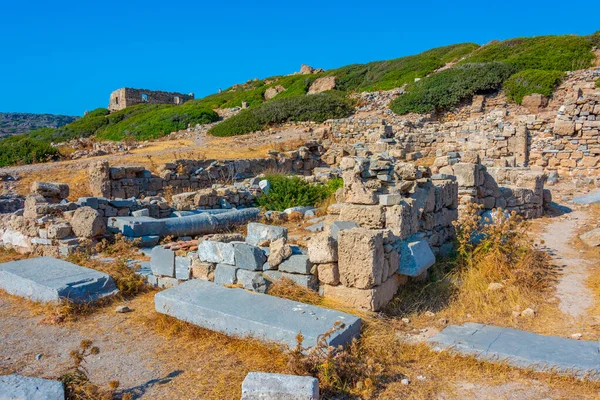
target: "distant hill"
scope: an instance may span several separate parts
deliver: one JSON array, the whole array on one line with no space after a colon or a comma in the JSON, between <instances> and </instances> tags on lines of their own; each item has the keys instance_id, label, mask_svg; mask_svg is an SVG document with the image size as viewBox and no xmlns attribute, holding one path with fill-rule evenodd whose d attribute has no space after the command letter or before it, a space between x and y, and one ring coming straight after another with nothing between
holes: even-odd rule
<instances>
[{"instance_id":1,"label":"distant hill","mask_svg":"<svg viewBox=\"0 0 600 400\"><path fill-rule=\"evenodd\" d=\"M56 128L61 127L75 121L78 117L60 115L46 114L16 113L0 113L0 137L4 137L9 136L26 133L35 129L42 128Z\"/></svg>"}]
</instances>

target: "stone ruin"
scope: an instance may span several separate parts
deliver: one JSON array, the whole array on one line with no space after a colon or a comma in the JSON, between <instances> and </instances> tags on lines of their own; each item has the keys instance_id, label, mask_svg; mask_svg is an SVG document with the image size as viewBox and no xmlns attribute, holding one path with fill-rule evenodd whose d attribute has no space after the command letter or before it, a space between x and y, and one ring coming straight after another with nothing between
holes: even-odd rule
<instances>
[{"instance_id":1,"label":"stone ruin","mask_svg":"<svg viewBox=\"0 0 600 400\"><path fill-rule=\"evenodd\" d=\"M148 103L149 104L171 104L178 105L195 98L193 93L187 94L172 92L156 91L144 89L125 88L121 88L111 92L108 108L111 112L121 110L132 105Z\"/></svg>"}]
</instances>

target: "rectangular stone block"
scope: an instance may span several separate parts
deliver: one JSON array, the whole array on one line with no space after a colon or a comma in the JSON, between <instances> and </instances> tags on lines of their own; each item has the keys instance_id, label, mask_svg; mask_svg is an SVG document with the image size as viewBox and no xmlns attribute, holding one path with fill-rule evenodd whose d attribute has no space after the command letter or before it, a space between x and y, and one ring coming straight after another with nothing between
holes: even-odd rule
<instances>
[{"instance_id":1,"label":"rectangular stone block","mask_svg":"<svg viewBox=\"0 0 600 400\"><path fill-rule=\"evenodd\" d=\"M470 163L457 163L453 165L453 170L457 180L458 185L462 187L471 187L479 185L479 165Z\"/></svg>"},{"instance_id":2,"label":"rectangular stone block","mask_svg":"<svg viewBox=\"0 0 600 400\"><path fill-rule=\"evenodd\" d=\"M308 254L309 258L312 263L330 263L338 261L337 241L326 232L313 236L309 242L308 247Z\"/></svg>"},{"instance_id":3,"label":"rectangular stone block","mask_svg":"<svg viewBox=\"0 0 600 400\"><path fill-rule=\"evenodd\" d=\"M281 272L287 272L297 274L311 274L312 264L310 261L308 256L304 255L292 255L281 263L278 268Z\"/></svg>"},{"instance_id":4,"label":"rectangular stone block","mask_svg":"<svg viewBox=\"0 0 600 400\"><path fill-rule=\"evenodd\" d=\"M413 199L405 199L400 203L402 204L389 207L386 207L386 214L385 219L386 223L385 227L390 230L396 235L402 239L407 238L418 231L419 226L418 213L416 206L416 201Z\"/></svg>"},{"instance_id":5,"label":"rectangular stone block","mask_svg":"<svg viewBox=\"0 0 600 400\"><path fill-rule=\"evenodd\" d=\"M272 373L250 372L245 378L242 384L242 395L241 400L254 400L258 399L267 400L319 400L319 384L316 378L309 376L302 376L278 374Z\"/></svg>"},{"instance_id":6,"label":"rectangular stone block","mask_svg":"<svg viewBox=\"0 0 600 400\"><path fill-rule=\"evenodd\" d=\"M214 274L214 283L222 285L227 285L227 284L231 285L237 283L237 272L238 268L235 266L224 264L217 264Z\"/></svg>"},{"instance_id":7,"label":"rectangular stone block","mask_svg":"<svg viewBox=\"0 0 600 400\"><path fill-rule=\"evenodd\" d=\"M311 274L304 275L298 274L288 273L282 272L275 270L267 270L263 271L263 275L272 282L276 282L283 278L286 278L294 282L299 285L315 291L319 290L318 289L318 280L316 276Z\"/></svg>"},{"instance_id":8,"label":"rectangular stone block","mask_svg":"<svg viewBox=\"0 0 600 400\"><path fill-rule=\"evenodd\" d=\"M247 233L246 242L253 245L257 245L261 242L265 240L275 240L283 237L287 239L287 228L276 226L269 225L258 223L249 223L247 227Z\"/></svg>"},{"instance_id":9,"label":"rectangular stone block","mask_svg":"<svg viewBox=\"0 0 600 400\"><path fill-rule=\"evenodd\" d=\"M78 303L89 302L119 293L112 278L107 274L51 257L40 257L0 264L0 288L10 294L45 303L52 302L57 302L63 299Z\"/></svg>"},{"instance_id":10,"label":"rectangular stone block","mask_svg":"<svg viewBox=\"0 0 600 400\"><path fill-rule=\"evenodd\" d=\"M191 278L191 273L192 259L189 257L175 256L175 278L179 280L187 280Z\"/></svg>"},{"instance_id":11,"label":"rectangular stone block","mask_svg":"<svg viewBox=\"0 0 600 400\"><path fill-rule=\"evenodd\" d=\"M371 288L382 283L383 279L384 261L383 236L382 231L378 231L361 228L353 228L355 229L345 230L340 232L338 238L338 265L340 276L340 280L344 286L365 289Z\"/></svg>"},{"instance_id":12,"label":"rectangular stone block","mask_svg":"<svg viewBox=\"0 0 600 400\"><path fill-rule=\"evenodd\" d=\"M152 271L155 275L160 276L175 277L175 252L169 249L165 249L160 246L157 246L152 249L150 257L151 257L151 267Z\"/></svg>"},{"instance_id":13,"label":"rectangular stone block","mask_svg":"<svg viewBox=\"0 0 600 400\"><path fill-rule=\"evenodd\" d=\"M311 347L316 345L318 336L330 330L338 320L345 326L327 338L327 343L332 346L345 345L360 333L361 320L356 316L267 295L252 293L242 289L224 287L204 280L191 280L155 295L155 307L157 312L166 314L202 327L229 335L241 337L251 336L261 340L280 343L292 347L296 347L296 336L300 331L304 337L304 346Z\"/></svg>"},{"instance_id":14,"label":"rectangular stone block","mask_svg":"<svg viewBox=\"0 0 600 400\"><path fill-rule=\"evenodd\" d=\"M384 206L388 206L400 204L402 197L400 194L381 194L383 195L379 195L379 204Z\"/></svg>"},{"instance_id":15,"label":"rectangular stone block","mask_svg":"<svg viewBox=\"0 0 600 400\"><path fill-rule=\"evenodd\" d=\"M573 340L561 337L547 336L519 330L475 323L466 323L460 326L453 325L446 328L441 332L427 340L437 350L450 350L488 361L505 362L510 365L540 371L550 371L571 374L581 378L597 380L600 376L600 365L598 361L598 341Z\"/></svg>"},{"instance_id":16,"label":"rectangular stone block","mask_svg":"<svg viewBox=\"0 0 600 400\"><path fill-rule=\"evenodd\" d=\"M356 223L362 228L380 229L385 227L385 207L378 205L361 205L346 203L342 208L340 214L340 220L348 221L352 221Z\"/></svg>"},{"instance_id":17,"label":"rectangular stone block","mask_svg":"<svg viewBox=\"0 0 600 400\"><path fill-rule=\"evenodd\" d=\"M255 271L261 270L266 260L265 253L258 247L247 243L239 242L233 242L234 252L234 258L235 260L234 265L239 268Z\"/></svg>"},{"instance_id":18,"label":"rectangular stone block","mask_svg":"<svg viewBox=\"0 0 600 400\"><path fill-rule=\"evenodd\" d=\"M436 260L434 255L426 239L424 238L414 238L401 242L400 259L400 266L398 270L398 273L409 276L416 276L420 275L430 267L434 265Z\"/></svg>"},{"instance_id":19,"label":"rectangular stone block","mask_svg":"<svg viewBox=\"0 0 600 400\"><path fill-rule=\"evenodd\" d=\"M321 285L321 291L323 296L335 299L350 307L372 311L379 311L389 303L396 294L400 286L407 281L407 277L394 274L382 284L369 289L363 289L348 287L341 285L334 286L328 285Z\"/></svg>"},{"instance_id":20,"label":"rectangular stone block","mask_svg":"<svg viewBox=\"0 0 600 400\"><path fill-rule=\"evenodd\" d=\"M230 265L235 265L235 256L234 245L231 243L216 242L208 240L199 240L198 253L199 259L204 262L229 264Z\"/></svg>"}]
</instances>

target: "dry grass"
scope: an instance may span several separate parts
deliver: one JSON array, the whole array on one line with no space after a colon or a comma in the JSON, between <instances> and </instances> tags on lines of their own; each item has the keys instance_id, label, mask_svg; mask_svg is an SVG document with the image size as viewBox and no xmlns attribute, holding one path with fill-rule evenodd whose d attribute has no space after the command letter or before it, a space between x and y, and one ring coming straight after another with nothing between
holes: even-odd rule
<instances>
[{"instance_id":1,"label":"dry grass","mask_svg":"<svg viewBox=\"0 0 600 400\"><path fill-rule=\"evenodd\" d=\"M285 277L275 282L269 287L268 294L279 297L308 304L317 305L321 304L322 298L315 292L307 288L300 286L290 279Z\"/></svg>"},{"instance_id":2,"label":"dry grass","mask_svg":"<svg viewBox=\"0 0 600 400\"><path fill-rule=\"evenodd\" d=\"M281 151L295 150L306 141L294 138L282 142L270 143L271 139L267 138L257 142L255 134L242 138L231 137L223 138L206 137L201 145L187 139L151 141L147 147L132 150L128 154L116 155L109 155L80 160L69 160L46 164L41 168L33 168L27 171L16 184L16 191L21 194L28 194L32 183L36 181L50 181L66 183L70 185L71 191L69 199L74 200L78 198L92 195L89 191L87 165L92 161L107 160L114 165L141 165L156 173L158 165L178 159L214 159L221 160L230 159L263 158L267 156L269 150L275 149Z\"/></svg>"},{"instance_id":3,"label":"dry grass","mask_svg":"<svg viewBox=\"0 0 600 400\"><path fill-rule=\"evenodd\" d=\"M429 282L412 282L402 288L399 295L388 307L388 312L393 315L411 318L415 326L430 326L433 322L430 312L436 313L437 323L443 326L447 323L458 324L469 321L533 330L542 333L550 333L544 328L550 323L560 321L561 315L553 300L556 271L550 264L548 255L534 246L527 236L528 225L515 215L500 219L495 224L481 225L475 209L461 214L458 228L458 257L438 263L430 272ZM537 315L534 319L512 315L527 308L535 309ZM501 284L499 289L491 290L489 284ZM471 240L479 236L480 242L476 244Z\"/></svg>"}]
</instances>

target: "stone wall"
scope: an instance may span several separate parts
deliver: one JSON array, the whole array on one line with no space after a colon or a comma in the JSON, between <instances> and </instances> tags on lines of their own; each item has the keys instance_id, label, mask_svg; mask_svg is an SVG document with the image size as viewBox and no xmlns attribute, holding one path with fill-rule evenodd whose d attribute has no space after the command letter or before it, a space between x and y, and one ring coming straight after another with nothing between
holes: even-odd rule
<instances>
[{"instance_id":1,"label":"stone wall","mask_svg":"<svg viewBox=\"0 0 600 400\"><path fill-rule=\"evenodd\" d=\"M351 306L372 310L379 310L391 300L399 288L409 277L422 276L435 261L435 254L447 254L452 248L452 241L455 235L452 223L458 218L458 186L452 177L432 177L429 169L398 161L392 157L384 155L377 155L370 157L345 157L340 161L344 183L342 196L346 199L339 209L339 220L329 229L310 239L308 250L309 260L315 264L323 295L335 298Z\"/></svg>"},{"instance_id":2,"label":"stone wall","mask_svg":"<svg viewBox=\"0 0 600 400\"><path fill-rule=\"evenodd\" d=\"M158 166L156 175L140 166L110 167L106 161L101 161L90 166L89 171L89 178L90 190L93 195L109 198L124 198L163 195L171 195L211 188L215 183L231 182L255 176L265 172L271 172L294 173L304 175L311 175L314 169L322 165L320 155L323 151L322 146L315 142L310 142L296 150L284 153L273 151L269 158L233 160L178 160Z\"/></svg>"},{"instance_id":3,"label":"stone wall","mask_svg":"<svg viewBox=\"0 0 600 400\"><path fill-rule=\"evenodd\" d=\"M174 92L155 91L144 89L121 88L111 92L108 108L111 111L117 111L133 105L146 103L151 104L182 104L187 101L194 99L194 93L186 94Z\"/></svg>"},{"instance_id":4,"label":"stone wall","mask_svg":"<svg viewBox=\"0 0 600 400\"><path fill-rule=\"evenodd\" d=\"M66 200L69 194L69 188L67 184L35 182L31 189L31 194L25 197L24 207L16 212L0 214L0 244L24 252L33 252L37 254L49 256L67 255L74 251L83 239L92 241L102 239L108 233L107 228L115 217L137 216L144 217L165 218L171 215L173 210L168 202L159 197L147 197L141 200L131 199L109 199L101 197L84 197L72 202Z\"/></svg>"},{"instance_id":5,"label":"stone wall","mask_svg":"<svg viewBox=\"0 0 600 400\"><path fill-rule=\"evenodd\" d=\"M547 178L545 173L525 167L512 168L502 167L487 167L480 164L477 154L472 152L463 152L463 158L452 158L445 156L437 158L432 167L432 171L442 176L449 175L455 176L458 184L458 194L460 206L471 203L481 204L484 210L490 210L496 208L501 208L509 212L514 211L525 218L537 218L543 216L545 205L551 201L551 192L543 187Z\"/></svg>"},{"instance_id":6,"label":"stone wall","mask_svg":"<svg viewBox=\"0 0 600 400\"><path fill-rule=\"evenodd\" d=\"M564 176L597 175L600 171L600 144L598 135L600 127L600 89L595 87L595 81L600 78L600 68L572 72L556 91L551 102L539 95L528 96L521 106L509 103L501 94L475 96L470 104L464 104L445 116L397 116L387 110L377 110L379 115L357 115L347 118L329 121L331 145L326 155L330 159L341 158L351 145L361 143L372 153L387 151L396 157L410 161L447 155L451 157L466 151L475 151L484 165L498 167L514 167L531 166L546 171L555 171Z\"/></svg>"}]
</instances>

